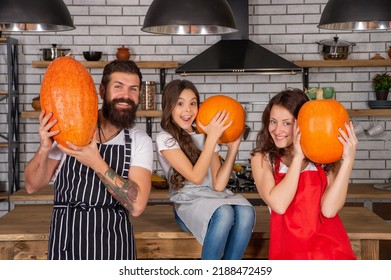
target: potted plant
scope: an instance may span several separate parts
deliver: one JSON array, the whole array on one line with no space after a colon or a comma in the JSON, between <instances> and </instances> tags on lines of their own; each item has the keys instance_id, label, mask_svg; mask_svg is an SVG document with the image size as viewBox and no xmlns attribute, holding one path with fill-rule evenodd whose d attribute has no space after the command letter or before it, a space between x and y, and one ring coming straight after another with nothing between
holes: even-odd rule
<instances>
[{"instance_id":1,"label":"potted plant","mask_svg":"<svg viewBox=\"0 0 391 280\"><path fill-rule=\"evenodd\" d=\"M389 90L391 87L391 77L387 72L383 72L385 73L377 74L372 80L372 87L375 91L377 100L387 100L388 96Z\"/></svg>"}]
</instances>

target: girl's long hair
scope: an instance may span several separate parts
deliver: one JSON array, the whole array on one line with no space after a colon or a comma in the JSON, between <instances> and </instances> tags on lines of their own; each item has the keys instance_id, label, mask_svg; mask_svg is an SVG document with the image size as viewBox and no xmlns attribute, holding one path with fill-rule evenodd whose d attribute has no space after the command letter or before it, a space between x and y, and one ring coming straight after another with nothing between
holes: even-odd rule
<instances>
[{"instance_id":1,"label":"girl's long hair","mask_svg":"<svg viewBox=\"0 0 391 280\"><path fill-rule=\"evenodd\" d=\"M198 149L197 149L189 133L182 129L174 120L172 116L172 113L178 101L179 97L183 90L188 89L192 90L195 93L197 101L197 106L199 106L200 102L199 92L193 83L187 80L181 80L177 79L168 83L164 88L162 95L162 114L161 127L173 136L173 138L167 140L166 146L174 145L176 139L176 141L182 150L194 166L202 152ZM178 172L174 169L169 181L175 189L179 189L183 187L186 179ZM194 129L196 131L195 126Z\"/></svg>"}]
</instances>

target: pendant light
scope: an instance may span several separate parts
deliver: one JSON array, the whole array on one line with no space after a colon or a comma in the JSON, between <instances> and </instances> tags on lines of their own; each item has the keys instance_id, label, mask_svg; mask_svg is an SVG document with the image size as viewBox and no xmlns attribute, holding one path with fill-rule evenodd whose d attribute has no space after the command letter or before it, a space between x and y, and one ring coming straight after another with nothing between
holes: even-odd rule
<instances>
[{"instance_id":1,"label":"pendant light","mask_svg":"<svg viewBox=\"0 0 391 280\"><path fill-rule=\"evenodd\" d=\"M151 4L146 14L143 26L141 30L145 32L163 34L199 35L232 33L237 31L233 13L229 5L226 0L154 0Z\"/></svg>"},{"instance_id":2,"label":"pendant light","mask_svg":"<svg viewBox=\"0 0 391 280\"><path fill-rule=\"evenodd\" d=\"M318 28L326 29L347 30L368 30L373 29L382 30L391 28L391 0L329 0L324 9L319 23Z\"/></svg>"},{"instance_id":3,"label":"pendant light","mask_svg":"<svg viewBox=\"0 0 391 280\"><path fill-rule=\"evenodd\" d=\"M63 31L76 29L75 28L69 12L66 6L62 0L0 0L0 31Z\"/></svg>"}]
</instances>

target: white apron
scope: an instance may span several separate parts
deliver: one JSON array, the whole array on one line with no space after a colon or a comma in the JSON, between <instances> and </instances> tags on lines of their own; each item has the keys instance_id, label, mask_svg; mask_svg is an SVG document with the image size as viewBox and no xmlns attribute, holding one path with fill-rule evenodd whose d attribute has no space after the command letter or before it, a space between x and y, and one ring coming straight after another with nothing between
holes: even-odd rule
<instances>
[{"instance_id":1,"label":"white apron","mask_svg":"<svg viewBox=\"0 0 391 280\"><path fill-rule=\"evenodd\" d=\"M222 205L241 205L252 206L250 202L241 195L234 193L227 189L221 192L213 191L210 168L202 184L198 185L193 184L187 181L182 189L177 190L173 188L171 184L169 186L169 195L170 201L174 202L175 208L178 215L202 246L204 240L210 219L217 208ZM205 140L205 134L194 134L192 137L194 142L198 149L202 150ZM168 178L170 177L173 171L171 167Z\"/></svg>"}]
</instances>

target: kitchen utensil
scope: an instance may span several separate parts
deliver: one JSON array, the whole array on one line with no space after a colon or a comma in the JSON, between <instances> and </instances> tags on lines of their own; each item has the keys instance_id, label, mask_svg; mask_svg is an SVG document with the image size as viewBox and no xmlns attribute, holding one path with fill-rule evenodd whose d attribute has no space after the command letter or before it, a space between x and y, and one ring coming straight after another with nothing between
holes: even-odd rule
<instances>
[{"instance_id":1,"label":"kitchen utensil","mask_svg":"<svg viewBox=\"0 0 391 280\"><path fill-rule=\"evenodd\" d=\"M382 183L384 184L378 183L380 184L374 184L373 187L377 189L389 191L391 191L391 183Z\"/></svg>"},{"instance_id":2,"label":"kitchen utensil","mask_svg":"<svg viewBox=\"0 0 391 280\"><path fill-rule=\"evenodd\" d=\"M323 99L332 99L334 96L335 90L334 92L334 87L322 87L321 90ZM317 93L320 88L314 87L309 87L309 88L305 90L305 92L310 100L316 100L317 98Z\"/></svg>"},{"instance_id":3,"label":"kitchen utensil","mask_svg":"<svg viewBox=\"0 0 391 280\"><path fill-rule=\"evenodd\" d=\"M363 125L359 123L354 126L354 131L357 136L363 133L364 133L365 130L364 129Z\"/></svg>"},{"instance_id":4,"label":"kitchen utensil","mask_svg":"<svg viewBox=\"0 0 391 280\"><path fill-rule=\"evenodd\" d=\"M243 140L247 140L248 137L251 130L251 128L247 125L245 125L245 129L243 135Z\"/></svg>"},{"instance_id":5,"label":"kitchen utensil","mask_svg":"<svg viewBox=\"0 0 391 280\"><path fill-rule=\"evenodd\" d=\"M116 54L117 59L120 60L129 60L131 56L129 49L130 48L128 48L123 45L121 46L123 47L118 48Z\"/></svg>"},{"instance_id":6,"label":"kitchen utensil","mask_svg":"<svg viewBox=\"0 0 391 280\"><path fill-rule=\"evenodd\" d=\"M347 59L348 55L352 52L352 47L356 45L357 44L341 40L336 36L331 40L323 40L319 42L315 42L320 46L320 53L326 61L327 60L342 60Z\"/></svg>"},{"instance_id":7,"label":"kitchen utensil","mask_svg":"<svg viewBox=\"0 0 391 280\"><path fill-rule=\"evenodd\" d=\"M369 129L368 130L367 132L369 136L376 136L384 132L384 129L382 125L381 124L377 124L375 125Z\"/></svg>"},{"instance_id":8,"label":"kitchen utensil","mask_svg":"<svg viewBox=\"0 0 391 280\"><path fill-rule=\"evenodd\" d=\"M34 98L33 97L32 103L33 104L31 104L35 111L40 111L41 109L40 101L40 97L39 96Z\"/></svg>"},{"instance_id":9,"label":"kitchen utensil","mask_svg":"<svg viewBox=\"0 0 391 280\"><path fill-rule=\"evenodd\" d=\"M100 60L102 56L102 52L98 51L83 51L83 55L86 60L89 61L98 61Z\"/></svg>"},{"instance_id":10,"label":"kitchen utensil","mask_svg":"<svg viewBox=\"0 0 391 280\"><path fill-rule=\"evenodd\" d=\"M160 175L156 173L152 173L151 180L152 186L155 188L160 189L164 189L168 188L168 184L167 180Z\"/></svg>"},{"instance_id":11,"label":"kitchen utensil","mask_svg":"<svg viewBox=\"0 0 391 280\"><path fill-rule=\"evenodd\" d=\"M323 98L326 99L332 99L334 97L334 93L335 93L334 87L322 87L323 94Z\"/></svg>"},{"instance_id":12,"label":"kitchen utensil","mask_svg":"<svg viewBox=\"0 0 391 280\"><path fill-rule=\"evenodd\" d=\"M42 52L44 61L51 61L58 57L64 56L68 54L70 51L70 49L67 49L57 48L57 44L52 44L52 47L50 48L46 48L40 49Z\"/></svg>"},{"instance_id":13,"label":"kitchen utensil","mask_svg":"<svg viewBox=\"0 0 391 280\"><path fill-rule=\"evenodd\" d=\"M313 87L309 87L309 88L305 90L305 92L310 100L315 100L316 98L316 93L318 89L319 88Z\"/></svg>"}]
</instances>

